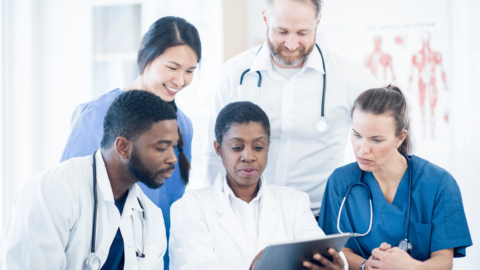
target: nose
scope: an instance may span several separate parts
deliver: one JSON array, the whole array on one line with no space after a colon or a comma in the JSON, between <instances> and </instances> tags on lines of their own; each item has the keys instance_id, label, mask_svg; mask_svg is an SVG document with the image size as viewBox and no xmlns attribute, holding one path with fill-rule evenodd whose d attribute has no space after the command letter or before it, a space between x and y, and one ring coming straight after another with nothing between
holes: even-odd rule
<instances>
[{"instance_id":1,"label":"nose","mask_svg":"<svg viewBox=\"0 0 480 270\"><path fill-rule=\"evenodd\" d=\"M241 161L249 163L252 162L254 162L256 159L254 152L251 148L247 147L245 147L245 148L242 152L241 157Z\"/></svg>"},{"instance_id":2,"label":"nose","mask_svg":"<svg viewBox=\"0 0 480 270\"><path fill-rule=\"evenodd\" d=\"M172 84L173 83L178 87L180 88L184 86L185 82L185 80L183 72L178 70L172 80Z\"/></svg>"},{"instance_id":3,"label":"nose","mask_svg":"<svg viewBox=\"0 0 480 270\"><path fill-rule=\"evenodd\" d=\"M165 162L165 163L169 164L173 164L177 163L178 160L173 147L172 147L168 154L167 158Z\"/></svg>"},{"instance_id":4,"label":"nose","mask_svg":"<svg viewBox=\"0 0 480 270\"><path fill-rule=\"evenodd\" d=\"M363 139L362 141L360 150L361 154L366 154L370 153L370 145L368 141L368 140Z\"/></svg>"},{"instance_id":5,"label":"nose","mask_svg":"<svg viewBox=\"0 0 480 270\"><path fill-rule=\"evenodd\" d=\"M292 51L296 50L296 47L297 49L299 43L296 34L292 33L287 37L287 40L285 42L285 47Z\"/></svg>"}]
</instances>

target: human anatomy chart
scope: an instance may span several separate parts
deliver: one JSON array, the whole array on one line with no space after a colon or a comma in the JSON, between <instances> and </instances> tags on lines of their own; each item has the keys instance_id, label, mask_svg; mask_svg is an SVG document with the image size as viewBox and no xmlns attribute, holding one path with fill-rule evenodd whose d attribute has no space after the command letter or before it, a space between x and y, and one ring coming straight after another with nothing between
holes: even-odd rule
<instances>
[{"instance_id":1,"label":"human anatomy chart","mask_svg":"<svg viewBox=\"0 0 480 270\"><path fill-rule=\"evenodd\" d=\"M449 117L449 107L448 74L446 62L448 54L448 41L445 28L433 23L412 24L368 27L364 32L363 45L363 63L382 86L393 84L401 88L409 101L412 129L414 130L417 143L421 143L423 148L432 148L430 152L447 140L449 135L448 123Z\"/></svg>"}]
</instances>

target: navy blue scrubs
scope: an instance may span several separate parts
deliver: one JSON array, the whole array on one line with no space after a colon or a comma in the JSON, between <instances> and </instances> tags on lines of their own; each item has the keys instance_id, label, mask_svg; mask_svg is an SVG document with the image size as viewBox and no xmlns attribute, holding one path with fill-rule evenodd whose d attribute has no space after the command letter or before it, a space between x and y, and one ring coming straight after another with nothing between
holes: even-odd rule
<instances>
[{"instance_id":1,"label":"navy blue scrubs","mask_svg":"<svg viewBox=\"0 0 480 270\"><path fill-rule=\"evenodd\" d=\"M111 245L106 262L102 267L101 270L124 270L124 244L120 229L118 229L116 234L114 240ZM129 192L128 188L125 193L119 200L115 200L115 204L119 210L120 214L122 214L125 202Z\"/></svg>"},{"instance_id":2,"label":"navy blue scrubs","mask_svg":"<svg viewBox=\"0 0 480 270\"><path fill-rule=\"evenodd\" d=\"M458 186L452 175L443 169L428 162L416 156L411 156L412 170L412 193L408 239L412 244L411 256L415 259L422 261L429 259L431 254L436 251L453 248L455 257L462 257L466 255L466 247L471 246L472 242L464 211L461 194ZM409 192L408 187L409 176L407 170L401 180L392 203L387 202L377 181L371 172L364 172L364 178L372 193L373 215L373 222L370 234L357 238L351 238L345 246L366 259L370 257L372 250L380 246L383 241L393 246L398 246L399 242L404 239ZM329 178L324 195L319 218L319 225L327 235L340 233L337 229L337 220L340 206L350 184L359 180L361 171L356 162L335 170ZM351 191L342 210L340 221L340 231L345 232L356 232L362 234L368 231L370 220L370 207L368 199L367 189L356 185Z\"/></svg>"}]
</instances>

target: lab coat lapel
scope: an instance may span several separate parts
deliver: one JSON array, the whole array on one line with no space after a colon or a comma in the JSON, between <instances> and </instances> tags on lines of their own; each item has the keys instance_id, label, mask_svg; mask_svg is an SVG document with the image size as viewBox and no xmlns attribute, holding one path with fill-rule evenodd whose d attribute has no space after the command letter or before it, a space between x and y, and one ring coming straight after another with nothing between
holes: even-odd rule
<instances>
[{"instance_id":1,"label":"lab coat lapel","mask_svg":"<svg viewBox=\"0 0 480 270\"><path fill-rule=\"evenodd\" d=\"M241 226L236 216L230 206L228 199L222 190L223 180L226 176L224 171L221 171L217 177L214 184L215 185L213 203L214 209L219 215L219 219L218 221L221 225L226 231L240 247L244 254L251 254Z\"/></svg>"},{"instance_id":2,"label":"lab coat lapel","mask_svg":"<svg viewBox=\"0 0 480 270\"><path fill-rule=\"evenodd\" d=\"M257 252L264 248L269 244L276 224L280 216L279 209L279 205L275 197L269 192L267 184L265 180L262 175L262 185L265 185L265 192L262 199L264 200L262 204L260 213L259 218L259 234L257 244Z\"/></svg>"}]
</instances>

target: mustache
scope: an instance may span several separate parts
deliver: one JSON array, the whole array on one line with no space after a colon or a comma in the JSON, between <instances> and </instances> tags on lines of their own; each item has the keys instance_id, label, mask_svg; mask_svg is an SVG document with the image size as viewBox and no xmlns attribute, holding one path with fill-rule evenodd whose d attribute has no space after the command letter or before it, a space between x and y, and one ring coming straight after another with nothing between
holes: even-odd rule
<instances>
[{"instance_id":1,"label":"mustache","mask_svg":"<svg viewBox=\"0 0 480 270\"><path fill-rule=\"evenodd\" d=\"M175 170L175 165L173 164L168 167L164 169L162 169L156 172L155 177L159 175L160 174L164 173L168 173Z\"/></svg>"}]
</instances>

